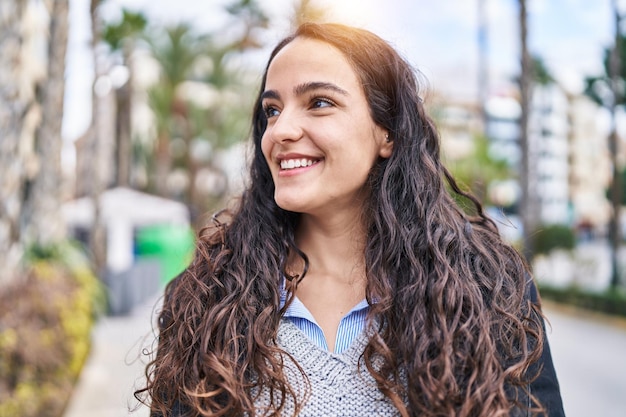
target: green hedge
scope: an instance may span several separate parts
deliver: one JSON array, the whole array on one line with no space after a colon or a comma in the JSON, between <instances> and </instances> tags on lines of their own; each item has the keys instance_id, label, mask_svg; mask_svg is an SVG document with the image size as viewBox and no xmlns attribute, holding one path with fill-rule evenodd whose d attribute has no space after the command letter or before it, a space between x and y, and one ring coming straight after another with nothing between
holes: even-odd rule
<instances>
[{"instance_id":1,"label":"green hedge","mask_svg":"<svg viewBox=\"0 0 626 417\"><path fill-rule=\"evenodd\" d=\"M570 227L563 225L546 225L537 229L533 235L533 249L535 254L547 254L553 250L558 248L565 249L573 249L575 246L576 240L574 231Z\"/></svg>"},{"instance_id":2,"label":"green hedge","mask_svg":"<svg viewBox=\"0 0 626 417\"><path fill-rule=\"evenodd\" d=\"M626 293L618 290L610 290L599 293L585 291L577 287L559 288L544 285L540 285L540 293L543 298L570 305L607 314L626 317Z\"/></svg>"},{"instance_id":3,"label":"green hedge","mask_svg":"<svg viewBox=\"0 0 626 417\"><path fill-rule=\"evenodd\" d=\"M18 416L23 417L61 417L90 349L91 330L98 310L96 306L102 305L102 293L97 279L80 253L66 245L61 248L31 251L29 259L22 276L10 285L0 289L0 417Z\"/></svg>"}]
</instances>

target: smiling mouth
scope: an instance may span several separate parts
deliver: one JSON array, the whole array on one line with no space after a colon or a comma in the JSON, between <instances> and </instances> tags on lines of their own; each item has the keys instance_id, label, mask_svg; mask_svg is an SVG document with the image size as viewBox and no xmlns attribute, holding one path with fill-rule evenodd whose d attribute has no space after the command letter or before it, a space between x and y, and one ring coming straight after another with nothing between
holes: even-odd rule
<instances>
[{"instance_id":1,"label":"smiling mouth","mask_svg":"<svg viewBox=\"0 0 626 417\"><path fill-rule=\"evenodd\" d=\"M310 159L304 158L297 159L289 159L281 160L280 163L281 170L287 170L305 167L308 167L319 162L319 160Z\"/></svg>"}]
</instances>

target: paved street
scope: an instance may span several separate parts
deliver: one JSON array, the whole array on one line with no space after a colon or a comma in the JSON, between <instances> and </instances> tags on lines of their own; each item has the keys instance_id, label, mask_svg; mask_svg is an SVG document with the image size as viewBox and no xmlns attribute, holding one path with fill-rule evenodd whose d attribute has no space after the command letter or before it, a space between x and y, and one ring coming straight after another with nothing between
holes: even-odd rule
<instances>
[{"instance_id":1,"label":"paved street","mask_svg":"<svg viewBox=\"0 0 626 417\"><path fill-rule=\"evenodd\" d=\"M556 308L547 304L545 311L552 326L548 333L555 365L560 382L567 417L626 417L626 320L609 320L579 313L571 309Z\"/></svg>"},{"instance_id":2,"label":"paved street","mask_svg":"<svg viewBox=\"0 0 626 417\"><path fill-rule=\"evenodd\" d=\"M548 331L555 364L561 385L567 417L626 417L626 320L609 320L547 303L545 310L553 328ZM144 364L139 358L141 347L149 346L152 341L150 319L156 297L134 310L130 315L123 317L106 317L100 320L94 331L94 343L91 355L84 369L72 399L64 417L119 417L124 416L147 417L149 413L144 406L132 412L137 403L132 394L137 383L141 381Z\"/></svg>"}]
</instances>

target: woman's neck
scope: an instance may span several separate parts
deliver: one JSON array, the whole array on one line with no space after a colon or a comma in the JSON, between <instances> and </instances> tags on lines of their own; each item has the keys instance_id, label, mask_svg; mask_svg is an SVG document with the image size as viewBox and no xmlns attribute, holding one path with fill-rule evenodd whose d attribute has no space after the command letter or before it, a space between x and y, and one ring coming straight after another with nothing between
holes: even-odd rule
<instances>
[{"instance_id":1,"label":"woman's neck","mask_svg":"<svg viewBox=\"0 0 626 417\"><path fill-rule=\"evenodd\" d=\"M364 278L364 260L365 232L359 218L325 219L321 220L304 214L300 220L296 235L296 239L298 246L307 256L309 260L309 272L346 283Z\"/></svg>"},{"instance_id":2,"label":"woman's neck","mask_svg":"<svg viewBox=\"0 0 626 417\"><path fill-rule=\"evenodd\" d=\"M358 218L337 220L333 224L327 220L321 221L309 216L302 216L296 235L296 240L299 247L307 256L309 261L309 268L306 275L295 290L295 294L311 313L322 330L330 351L334 350L339 323L344 316L365 297L366 282L364 255L365 233ZM292 266L301 271L303 266L294 259Z\"/></svg>"}]
</instances>

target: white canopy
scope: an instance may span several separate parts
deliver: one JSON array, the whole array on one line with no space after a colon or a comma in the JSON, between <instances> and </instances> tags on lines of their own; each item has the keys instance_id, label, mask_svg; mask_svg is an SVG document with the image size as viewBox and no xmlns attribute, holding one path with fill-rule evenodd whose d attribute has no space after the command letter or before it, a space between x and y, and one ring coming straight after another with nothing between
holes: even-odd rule
<instances>
[{"instance_id":1,"label":"white canopy","mask_svg":"<svg viewBox=\"0 0 626 417\"><path fill-rule=\"evenodd\" d=\"M189 213L187 207L182 203L122 187L107 190L101 195L100 202L101 218L106 227L107 239L107 267L114 272L129 269L133 262L133 245L134 231L139 228L154 225L178 225L182 227L189 227ZM94 220L94 206L91 198L85 197L67 202L62 206L62 211L66 224L70 227L75 227L91 228Z\"/></svg>"},{"instance_id":2,"label":"white canopy","mask_svg":"<svg viewBox=\"0 0 626 417\"><path fill-rule=\"evenodd\" d=\"M102 194L100 201L101 216L103 223L108 224L118 221L123 221L136 226L142 226L156 224L172 224L189 225L189 213L187 207L182 203L127 188L120 187L107 190ZM65 220L69 226L78 226L89 227L93 224L94 212L93 201L88 196L67 202L63 205L62 210Z\"/></svg>"}]
</instances>

